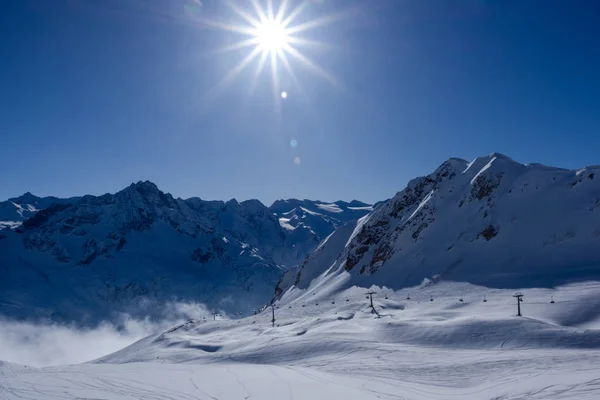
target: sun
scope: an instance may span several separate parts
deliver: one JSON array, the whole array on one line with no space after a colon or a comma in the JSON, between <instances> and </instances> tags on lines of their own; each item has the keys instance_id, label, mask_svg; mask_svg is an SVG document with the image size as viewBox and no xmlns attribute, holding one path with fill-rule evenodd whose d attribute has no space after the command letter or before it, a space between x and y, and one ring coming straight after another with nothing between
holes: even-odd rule
<instances>
[{"instance_id":1,"label":"sun","mask_svg":"<svg viewBox=\"0 0 600 400\"><path fill-rule=\"evenodd\" d=\"M281 52L287 45L288 47L291 39L282 23L273 19L268 19L261 22L261 23L256 29L255 35L257 42L257 44L261 51L272 52Z\"/></svg>"},{"instance_id":2,"label":"sun","mask_svg":"<svg viewBox=\"0 0 600 400\"><path fill-rule=\"evenodd\" d=\"M273 93L276 98L284 99L288 96L286 91L280 87L280 77L284 73L298 90L302 91L293 67L302 67L325 79L335 86L339 87L337 80L306 55L304 50L327 47L324 43L312 40L301 35L315 28L324 26L340 18L341 15L327 15L320 18L304 18L303 22L297 23L299 18L312 2L299 0L296 7L290 7L291 0L281 0L278 8L273 7L273 0L266 0L266 8L260 0L224 0L224 4L228 6L241 21L237 23L230 22L206 21L209 26L234 32L243 35L242 39L219 50L224 52L235 51L250 48L249 52L230 70L225 75L208 94L213 94L233 82L252 62L256 62L251 83L253 89L266 65L270 66L273 88ZM238 4L252 5L246 8Z\"/></svg>"}]
</instances>

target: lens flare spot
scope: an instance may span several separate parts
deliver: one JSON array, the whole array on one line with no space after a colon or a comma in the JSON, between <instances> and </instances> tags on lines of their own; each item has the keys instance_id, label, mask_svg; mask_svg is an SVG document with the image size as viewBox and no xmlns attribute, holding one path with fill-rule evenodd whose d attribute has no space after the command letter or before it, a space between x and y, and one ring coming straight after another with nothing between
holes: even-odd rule
<instances>
[{"instance_id":1,"label":"lens flare spot","mask_svg":"<svg viewBox=\"0 0 600 400\"><path fill-rule=\"evenodd\" d=\"M296 156L294 159L294 163L297 165L298 165L302 162L301 161L300 157Z\"/></svg>"},{"instance_id":2,"label":"lens flare spot","mask_svg":"<svg viewBox=\"0 0 600 400\"><path fill-rule=\"evenodd\" d=\"M297 147L297 143L298 144L296 140L294 139L293 138L290 142L291 147L295 147L293 148Z\"/></svg>"},{"instance_id":3,"label":"lens flare spot","mask_svg":"<svg viewBox=\"0 0 600 400\"><path fill-rule=\"evenodd\" d=\"M288 93L286 91L282 91L281 93L281 97L282 99L286 99L288 97Z\"/></svg>"}]
</instances>

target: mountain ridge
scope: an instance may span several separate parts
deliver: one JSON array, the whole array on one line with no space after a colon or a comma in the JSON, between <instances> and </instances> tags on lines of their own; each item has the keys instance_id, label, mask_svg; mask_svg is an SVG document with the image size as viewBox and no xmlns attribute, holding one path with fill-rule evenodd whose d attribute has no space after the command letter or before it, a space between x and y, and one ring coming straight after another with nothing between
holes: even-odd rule
<instances>
[{"instance_id":1,"label":"mountain ridge","mask_svg":"<svg viewBox=\"0 0 600 400\"><path fill-rule=\"evenodd\" d=\"M595 249L600 245L600 183L595 178L600 168L589 167L573 170L530 164L521 164L499 152L468 161L457 158L449 158L431 174L413 179L391 199L347 229L335 231L336 245L327 247L329 241L317 249L298 267L286 272L277 288L275 297L299 295L301 291L333 291L353 285L362 287L385 286L398 289L441 280L461 281L492 287L554 286L571 280L600 279L600 257Z\"/></svg>"},{"instance_id":2,"label":"mountain ridge","mask_svg":"<svg viewBox=\"0 0 600 400\"><path fill-rule=\"evenodd\" d=\"M402 288L445 279L495 287L551 286L575 279L599 278L600 257L595 250L600 243L600 185L596 176L600 167L586 167L574 170L518 162L497 152L470 161L450 157L430 174L410 180L394 197L373 206L358 201L325 203L321 201L291 199L274 201L269 208L256 199L228 201L174 198L149 181L138 181L114 194L63 199L54 205L29 211L33 215L0 234L0 313L24 318L32 308L35 315L66 318L77 313L77 307L93 303L88 313L106 316L110 308L125 312L144 302L199 301L216 310L239 315L267 303L275 288L276 297L293 296L317 286L320 291L334 291L349 285L368 287L372 285ZM67 294L59 299L54 296L62 290ZM15 288L28 287L25 295ZM10 202L11 211L20 209Z\"/></svg>"},{"instance_id":3,"label":"mountain ridge","mask_svg":"<svg viewBox=\"0 0 600 400\"><path fill-rule=\"evenodd\" d=\"M281 225L279 220L269 208L257 200L204 201L199 198L182 199L163 192L151 181L137 181L115 193L98 196L88 195L66 199L34 197L26 194L20 199L35 202L36 206L26 207L12 201L0 203L14 215L14 210L25 209L29 212L16 225L0 231L0 314L20 319L34 318L91 323L95 320L115 318L121 313L159 317L166 312L173 312L173 304L198 302L231 315L247 314L267 302L283 270L300 262L318 243L320 238L304 228L291 235Z\"/></svg>"}]
</instances>

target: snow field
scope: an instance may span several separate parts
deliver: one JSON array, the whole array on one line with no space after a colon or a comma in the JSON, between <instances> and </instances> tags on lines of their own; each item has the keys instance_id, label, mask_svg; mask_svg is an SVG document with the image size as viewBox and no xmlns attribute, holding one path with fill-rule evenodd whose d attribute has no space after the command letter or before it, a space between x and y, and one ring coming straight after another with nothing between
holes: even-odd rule
<instances>
[{"instance_id":1,"label":"snow field","mask_svg":"<svg viewBox=\"0 0 600 400\"><path fill-rule=\"evenodd\" d=\"M84 365L35 369L10 365L0 366L0 399L38 398L51 399L79 398L112 399L150 398L159 399L326 399L337 398L360 399L597 399L600 395L600 332L598 326L600 311L593 299L600 298L600 282L588 282L562 286L554 289L525 289L521 317L516 317L516 301L513 290L487 288L461 283L442 282L398 291L375 287L374 304L380 316L372 313L364 288L354 287L330 296L306 291L292 300L277 302L275 308L275 327L271 326L271 309L241 320L193 320L165 332L148 337L120 351Z\"/></svg>"}]
</instances>

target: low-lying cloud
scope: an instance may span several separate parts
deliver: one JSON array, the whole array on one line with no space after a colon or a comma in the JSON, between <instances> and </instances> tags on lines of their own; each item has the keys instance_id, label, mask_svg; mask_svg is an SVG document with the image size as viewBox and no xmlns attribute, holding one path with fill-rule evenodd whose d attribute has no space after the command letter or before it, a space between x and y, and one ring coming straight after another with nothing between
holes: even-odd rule
<instances>
[{"instance_id":1,"label":"low-lying cloud","mask_svg":"<svg viewBox=\"0 0 600 400\"><path fill-rule=\"evenodd\" d=\"M15 363L38 367L79 363L93 360L121 349L151 334L164 331L190 318L199 319L206 317L210 314L207 308L200 304L180 303L173 303L166 306L171 311L170 316L160 321L145 319L135 319L123 314L116 322L103 322L91 328L78 327L74 325L69 325L46 322L24 322L7 319L0 319L0 360Z\"/></svg>"}]
</instances>

